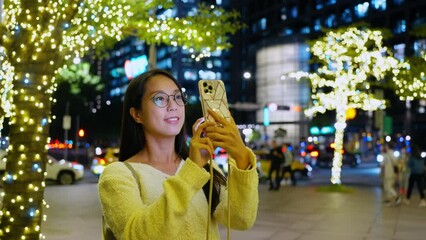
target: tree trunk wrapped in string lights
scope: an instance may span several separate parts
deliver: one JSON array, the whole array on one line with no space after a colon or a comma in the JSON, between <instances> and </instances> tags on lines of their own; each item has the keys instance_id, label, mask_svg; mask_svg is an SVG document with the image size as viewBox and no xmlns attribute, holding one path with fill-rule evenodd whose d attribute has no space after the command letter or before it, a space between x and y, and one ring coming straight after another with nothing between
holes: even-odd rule
<instances>
[{"instance_id":1,"label":"tree trunk wrapped in string lights","mask_svg":"<svg viewBox=\"0 0 426 240\"><path fill-rule=\"evenodd\" d=\"M156 15L157 10L164 11L174 6L172 0L59 0L55 1L25 0L8 0L1 7L0 31L2 35L0 39L0 73L2 84L1 111L10 117L10 144L7 150L6 172L3 178L4 192L0 223L0 238L9 240L36 239L44 238L41 229L42 221L46 218L42 210L48 205L44 202L45 176L47 156L47 144L49 140L49 126L53 118L50 114L51 104L55 102L51 95L56 89L55 77L57 70L69 63L75 58L84 57L88 51L95 51L99 57L113 44L127 36L139 36L149 44L166 44L174 46L183 46L193 53L193 58L197 60L202 57L209 56L210 52L229 48L228 36L243 27L237 20L238 16L235 12L226 12L222 9L212 6L202 6L190 16L180 18L170 15Z\"/></svg>"},{"instance_id":2,"label":"tree trunk wrapped in string lights","mask_svg":"<svg viewBox=\"0 0 426 240\"><path fill-rule=\"evenodd\" d=\"M341 184L341 176L342 156L344 133L346 126L346 114L349 109L360 109L366 111L373 111L386 108L385 101L381 99L376 98L371 88L373 81L382 81L391 71L399 69L401 66L399 62L383 44L383 33L378 30L371 30L367 28L359 27L348 27L327 32L325 35L312 42L310 50L312 54L313 62L317 63L319 67L316 72L310 73L297 72L289 75L298 78L309 78L312 89L312 106L305 110L305 114L310 116L330 110L336 110L336 122L334 126L336 130L334 142L335 144L334 155L332 165L331 184Z\"/></svg>"}]
</instances>

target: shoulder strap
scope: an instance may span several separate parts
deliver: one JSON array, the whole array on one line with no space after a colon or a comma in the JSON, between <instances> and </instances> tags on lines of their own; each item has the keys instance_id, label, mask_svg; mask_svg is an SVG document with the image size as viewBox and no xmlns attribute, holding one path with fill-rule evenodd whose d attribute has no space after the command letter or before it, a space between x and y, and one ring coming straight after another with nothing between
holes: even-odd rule
<instances>
[{"instance_id":1,"label":"shoulder strap","mask_svg":"<svg viewBox=\"0 0 426 240\"><path fill-rule=\"evenodd\" d=\"M137 183L140 194L141 192L141 186L139 180L138 175L137 173L131 165L127 162L123 162L126 166L131 172Z\"/></svg>"}]
</instances>

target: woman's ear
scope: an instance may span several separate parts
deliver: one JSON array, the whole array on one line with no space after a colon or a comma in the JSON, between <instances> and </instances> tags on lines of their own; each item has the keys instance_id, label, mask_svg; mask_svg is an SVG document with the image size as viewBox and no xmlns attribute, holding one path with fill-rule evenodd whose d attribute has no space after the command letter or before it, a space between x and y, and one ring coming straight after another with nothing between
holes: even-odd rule
<instances>
[{"instance_id":1,"label":"woman's ear","mask_svg":"<svg viewBox=\"0 0 426 240\"><path fill-rule=\"evenodd\" d=\"M138 123L143 124L143 123L140 112L139 112L133 107L131 108L130 109L130 114L134 120L134 121Z\"/></svg>"}]
</instances>

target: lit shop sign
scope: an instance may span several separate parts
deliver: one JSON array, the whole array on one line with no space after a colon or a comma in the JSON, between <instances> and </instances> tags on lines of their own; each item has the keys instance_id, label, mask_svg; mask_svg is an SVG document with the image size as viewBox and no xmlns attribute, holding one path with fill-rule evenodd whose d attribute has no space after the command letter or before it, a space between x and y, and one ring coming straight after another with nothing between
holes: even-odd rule
<instances>
[{"instance_id":1,"label":"lit shop sign","mask_svg":"<svg viewBox=\"0 0 426 240\"><path fill-rule=\"evenodd\" d=\"M148 65L148 60L146 55L142 55L142 56L128 60L125 61L124 66L125 73L127 77L129 80L147 71Z\"/></svg>"},{"instance_id":2,"label":"lit shop sign","mask_svg":"<svg viewBox=\"0 0 426 240\"><path fill-rule=\"evenodd\" d=\"M309 129L311 135L321 135L334 134L335 132L335 131L334 127L330 126L324 126L320 128L316 126L314 126Z\"/></svg>"}]
</instances>

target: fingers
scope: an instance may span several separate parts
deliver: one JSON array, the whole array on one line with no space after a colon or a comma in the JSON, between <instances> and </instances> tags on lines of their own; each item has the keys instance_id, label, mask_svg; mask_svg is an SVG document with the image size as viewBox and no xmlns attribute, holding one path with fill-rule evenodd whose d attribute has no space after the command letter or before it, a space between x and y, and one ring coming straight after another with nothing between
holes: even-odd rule
<instances>
[{"instance_id":1,"label":"fingers","mask_svg":"<svg viewBox=\"0 0 426 240\"><path fill-rule=\"evenodd\" d=\"M209 114L212 116L217 124L222 125L228 124L228 121L222 116L216 112L210 109L208 109Z\"/></svg>"},{"instance_id":2,"label":"fingers","mask_svg":"<svg viewBox=\"0 0 426 240\"><path fill-rule=\"evenodd\" d=\"M202 118L198 118L194 124L193 124L192 128L193 136L200 136L201 132L203 129L199 127L204 121L204 120L203 116ZM198 130L199 133L200 131L200 134L196 134Z\"/></svg>"},{"instance_id":3,"label":"fingers","mask_svg":"<svg viewBox=\"0 0 426 240\"><path fill-rule=\"evenodd\" d=\"M189 155L190 159L195 162L198 166L202 167L212 158L214 151L214 147L212 141L208 138L202 138L198 137L196 138L191 140Z\"/></svg>"}]
</instances>

